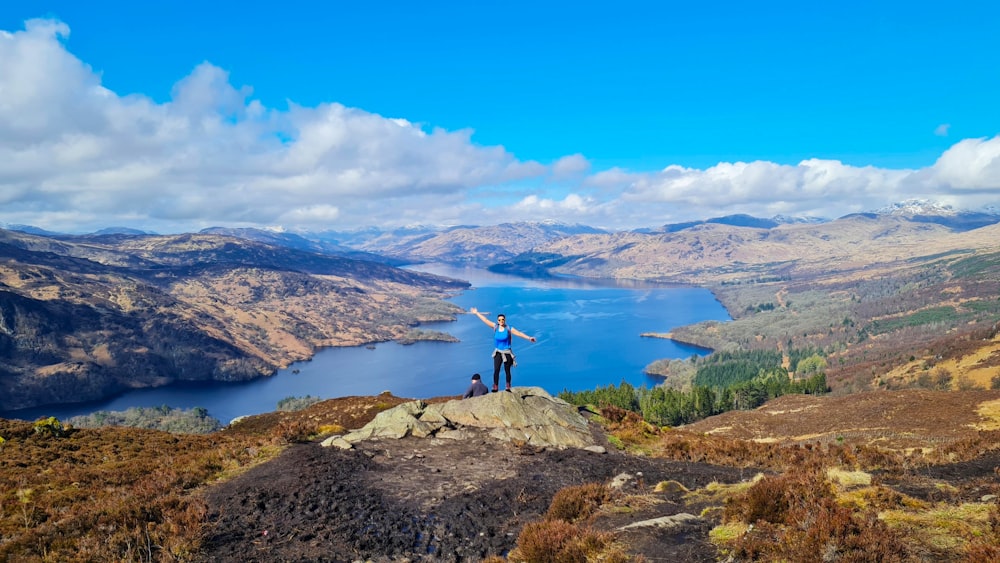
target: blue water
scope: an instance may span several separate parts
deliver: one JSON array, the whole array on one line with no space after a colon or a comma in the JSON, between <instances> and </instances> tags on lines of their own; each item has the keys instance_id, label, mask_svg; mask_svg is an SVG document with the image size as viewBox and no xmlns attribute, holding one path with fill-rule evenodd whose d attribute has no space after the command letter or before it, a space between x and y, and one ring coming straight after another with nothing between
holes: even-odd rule
<instances>
[{"instance_id":1,"label":"blue water","mask_svg":"<svg viewBox=\"0 0 1000 563\"><path fill-rule=\"evenodd\" d=\"M418 269L471 281L473 287L450 300L465 309L476 307L494 321L497 313L505 313L509 325L537 339L535 343L514 337L517 365L513 370L513 386L540 386L554 394L566 389L577 391L627 381L635 385L655 385L661 379L643 374L643 368L658 358L687 358L706 351L661 339L639 337L642 332L667 332L676 327L706 320L730 320L726 311L708 290L688 287L668 287L639 283L594 282L577 279L525 279L474 269L459 269L438 265L424 265ZM323 398L377 394L387 390L396 396L418 398L462 394L474 372L480 373L489 386L492 382L493 331L473 315L460 315L456 322L424 324L421 328L448 332L462 341L458 343L422 342L406 346L394 343L378 343L372 350L364 346L321 350L309 361L295 364L271 377L239 384L190 384L135 390L106 401L0 413L0 417L33 420L41 416L68 417L102 410L119 411L136 406L204 407L224 424L238 416L274 411L278 401L286 397L310 395Z\"/></svg>"}]
</instances>

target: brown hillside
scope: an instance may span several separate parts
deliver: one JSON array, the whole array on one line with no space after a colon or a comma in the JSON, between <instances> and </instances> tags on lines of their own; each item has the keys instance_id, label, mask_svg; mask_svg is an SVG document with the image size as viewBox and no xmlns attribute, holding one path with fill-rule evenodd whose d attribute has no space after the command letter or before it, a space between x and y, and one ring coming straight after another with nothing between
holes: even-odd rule
<instances>
[{"instance_id":1,"label":"brown hillside","mask_svg":"<svg viewBox=\"0 0 1000 563\"><path fill-rule=\"evenodd\" d=\"M217 235L44 237L0 231L0 396L0 411L44 404L97 400L129 388L164 384L181 379L237 381L263 376L295 361L308 359L320 347L358 344L411 337L410 328L424 321L452 319L458 308L440 299L468 284L376 263L283 248Z\"/></svg>"},{"instance_id":2,"label":"brown hillside","mask_svg":"<svg viewBox=\"0 0 1000 563\"><path fill-rule=\"evenodd\" d=\"M864 560L867 553L886 553L880 561L971 561L995 555L998 482L998 431L979 430L966 423L996 421L998 393L881 392L826 400L786 397L739 417L726 415L678 430L660 430L608 408L592 425L624 448L601 455L577 450L544 450L481 438L465 440L405 439L366 442L351 450L319 447L320 437L359 426L403 399L386 395L328 400L300 412L256 415L206 437L129 429L71 430L0 420L0 559L14 561L273 561L277 560L464 561L510 555L509 561L534 560L542 553L587 553L590 558L632 561L802 560L818 549L809 538L816 534L848 560ZM731 437L725 426L750 425L750 440ZM586 546L565 544L565 537L589 537ZM822 437L796 444L808 432ZM797 500L791 506L779 502L788 496Z\"/></svg>"},{"instance_id":3,"label":"brown hillside","mask_svg":"<svg viewBox=\"0 0 1000 563\"><path fill-rule=\"evenodd\" d=\"M1000 429L1000 391L944 391L907 390L857 393L844 396L787 395L773 400L752 411L732 411L681 427L686 431L758 442L791 444L796 443L853 444L903 451L919 448L930 450L957 443L975 431Z\"/></svg>"},{"instance_id":4,"label":"brown hillside","mask_svg":"<svg viewBox=\"0 0 1000 563\"><path fill-rule=\"evenodd\" d=\"M766 229L706 224L667 234L621 233L602 235L579 235L558 240L535 249L575 258L554 270L563 273L594 277L652 279L690 283L708 283L765 277L796 275L816 275L859 270L878 264L898 264L913 258L955 251L998 247L996 225L963 233L955 233L939 225L915 222L895 217L872 218L857 215L822 224L792 224Z\"/></svg>"}]
</instances>

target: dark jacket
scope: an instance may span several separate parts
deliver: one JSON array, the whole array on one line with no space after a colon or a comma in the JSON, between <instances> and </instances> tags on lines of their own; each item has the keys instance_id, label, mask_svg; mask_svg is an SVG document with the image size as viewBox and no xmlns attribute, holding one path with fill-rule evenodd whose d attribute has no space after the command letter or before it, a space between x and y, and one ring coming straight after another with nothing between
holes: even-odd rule
<instances>
[{"instance_id":1,"label":"dark jacket","mask_svg":"<svg viewBox=\"0 0 1000 563\"><path fill-rule=\"evenodd\" d=\"M489 391L485 384L483 384L481 380L474 380L468 389L463 396L463 398L467 398L484 395L489 393Z\"/></svg>"}]
</instances>

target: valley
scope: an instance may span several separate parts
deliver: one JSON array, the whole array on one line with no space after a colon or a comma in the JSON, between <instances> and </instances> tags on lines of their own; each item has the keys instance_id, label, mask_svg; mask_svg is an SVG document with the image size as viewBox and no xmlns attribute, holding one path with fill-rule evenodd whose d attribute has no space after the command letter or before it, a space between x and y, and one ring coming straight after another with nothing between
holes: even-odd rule
<instances>
[{"instance_id":1,"label":"valley","mask_svg":"<svg viewBox=\"0 0 1000 563\"><path fill-rule=\"evenodd\" d=\"M62 240L0 231L0 345L5 361L0 368L0 410L45 404L99 399L129 388L161 385L175 381L236 381L265 376L295 361L309 359L319 347L351 345L422 336L411 329L421 322L452 319L459 310L440 298L467 285L463 282L403 270L383 264L295 250L216 235L70 237Z\"/></svg>"},{"instance_id":2,"label":"valley","mask_svg":"<svg viewBox=\"0 0 1000 563\"><path fill-rule=\"evenodd\" d=\"M670 232L586 233L556 237L511 257L537 273L679 282L709 288L734 319L679 326L668 337L720 352L777 351L793 381L820 370L831 391L824 395L785 395L748 410L733 410L677 426L660 426L611 404L580 405L594 433L606 440L606 455L542 448L478 437L455 441L408 436L394 443L374 441L340 453L321 449L320 441L359 427L407 399L388 395L323 400L300 411L256 415L204 436L124 428L64 429L54 421L0 421L0 554L26 562L75 553L87 559L180 561L297 559L442 560L524 561L559 554L612 561L649 561L661 554L690 561L812 561L819 554L830 561L991 561L1000 558L998 465L1000 380L1000 252L995 224L967 230L895 217L853 216L826 224L784 224L772 227L701 224ZM371 262L301 251L219 235L42 238L1 230L0 298L5 401L45 395L71 379L74 394L165 382L168 377L256 377L325 346L420 337L419 322L451 318L459 309L441 300L463 283ZM501 255L475 249L475 228L462 246L424 241L391 260L413 261L425 248L462 264ZM649 369L664 376L667 388L690 390L699 362L690 359L655 362ZM434 476L402 492L383 484L418 467ZM485 470L499 473L486 487L477 474ZM308 520L288 519L302 511L314 511ZM616 486L627 472L634 484Z\"/></svg>"}]
</instances>

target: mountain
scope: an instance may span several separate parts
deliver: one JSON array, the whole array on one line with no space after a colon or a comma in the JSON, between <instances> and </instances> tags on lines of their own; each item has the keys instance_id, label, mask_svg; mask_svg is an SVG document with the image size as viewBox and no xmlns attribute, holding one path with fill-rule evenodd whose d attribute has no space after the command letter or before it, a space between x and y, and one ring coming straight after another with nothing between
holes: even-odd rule
<instances>
[{"instance_id":1,"label":"mountain","mask_svg":"<svg viewBox=\"0 0 1000 563\"><path fill-rule=\"evenodd\" d=\"M29 225L0 223L0 229L4 229L14 231L43 236L51 236L61 234Z\"/></svg>"},{"instance_id":2,"label":"mountain","mask_svg":"<svg viewBox=\"0 0 1000 563\"><path fill-rule=\"evenodd\" d=\"M786 224L812 224L825 222L825 219L813 217L796 217L781 215L777 215L771 218L760 218L745 214L734 214L709 219L667 224L657 228L636 229L632 232L649 233L670 233L677 232L697 226L707 224L717 224L744 227L769 229Z\"/></svg>"},{"instance_id":3,"label":"mountain","mask_svg":"<svg viewBox=\"0 0 1000 563\"><path fill-rule=\"evenodd\" d=\"M0 509L0 560L375 561L723 560L778 561L853 560L906 561L1000 561L1000 510L996 472L1000 462L1000 223L965 231L884 213L864 213L817 224L783 224L768 229L706 222L674 233L585 233L556 238L533 251L555 271L703 284L712 290L734 319L674 328L663 336L715 350L718 354L665 361L663 387L618 386L561 398L560 408L586 419L592 450L544 445L509 423L527 412L518 392L478 398L506 406L494 428L484 428L487 411L454 396L412 400L391 396L330 398L299 412L277 412L243 418L206 436L128 428L75 429L48 418L32 423L0 419L0 491L10 491ZM455 313L435 299L463 285L373 263L214 234L162 236L103 235L43 237L0 231L0 401L20 401L22 385L47 399L83 399L132 385L155 385L183 379L240 379L322 346L393 337L412 323ZM796 383L820 373L834 392L770 397L767 386ZM405 422L405 429L354 442L345 440L380 417ZM745 379L728 394L702 382L727 370ZM662 414L672 405L686 405L701 415L664 426ZM548 433L547 407L519 422ZM771 358L776 371L762 374L753 358ZM458 424L446 411L467 413L470 424ZM423 438L427 424L445 424Z\"/></svg>"},{"instance_id":4,"label":"mountain","mask_svg":"<svg viewBox=\"0 0 1000 563\"><path fill-rule=\"evenodd\" d=\"M409 226L386 230L376 227L346 231L301 232L302 236L312 239L323 240L357 249L381 249L395 246L404 241L417 241L426 239L451 228L462 228L461 226L455 227L436 227L420 225Z\"/></svg>"},{"instance_id":5,"label":"mountain","mask_svg":"<svg viewBox=\"0 0 1000 563\"><path fill-rule=\"evenodd\" d=\"M91 234L99 236L106 235L114 235L118 234L125 235L151 235L156 233L132 228L122 227L112 227L101 229Z\"/></svg>"},{"instance_id":6,"label":"mountain","mask_svg":"<svg viewBox=\"0 0 1000 563\"><path fill-rule=\"evenodd\" d=\"M375 253L360 251L338 244L333 240L309 233L298 234L289 232L249 228L234 228L212 227L201 230L201 234L214 234L235 237L293 249L345 257L354 259L385 263L396 266L403 264L403 261L394 259Z\"/></svg>"},{"instance_id":7,"label":"mountain","mask_svg":"<svg viewBox=\"0 0 1000 563\"><path fill-rule=\"evenodd\" d=\"M1000 223L1000 213L990 208L985 208L981 211L957 210L951 206L923 199L911 199L882 208L876 211L877 215L900 217L906 218L912 221L939 224L959 232L972 230L993 224Z\"/></svg>"},{"instance_id":8,"label":"mountain","mask_svg":"<svg viewBox=\"0 0 1000 563\"><path fill-rule=\"evenodd\" d=\"M440 230L433 230L421 227L390 231L369 230L364 235L352 238L350 244L362 250L375 252L410 262L441 262L485 266L508 260L535 247L563 238L574 235L607 233L603 230L583 225L551 222L523 222L486 226L455 226Z\"/></svg>"},{"instance_id":9,"label":"mountain","mask_svg":"<svg viewBox=\"0 0 1000 563\"><path fill-rule=\"evenodd\" d=\"M627 232L568 236L532 249L535 253L559 264L549 269L554 273L606 278L652 279L680 283L706 283L712 281L732 281L757 277L764 271L770 276L807 275L865 268L880 263L896 262L942 252L990 247L996 244L989 226L967 231L958 231L935 221L916 221L909 217L872 213L849 215L830 222L783 224L768 228L736 226L719 222L699 224L672 232Z\"/></svg>"},{"instance_id":10,"label":"mountain","mask_svg":"<svg viewBox=\"0 0 1000 563\"><path fill-rule=\"evenodd\" d=\"M321 346L350 345L401 338L420 321L452 319L457 307L438 300L448 291L468 286L465 282L399 269L382 263L332 256L220 235L192 234L162 236L98 235L43 237L0 229L0 411L105 398L128 388L163 385L175 381L239 381L267 375L295 361L308 359Z\"/></svg>"}]
</instances>

